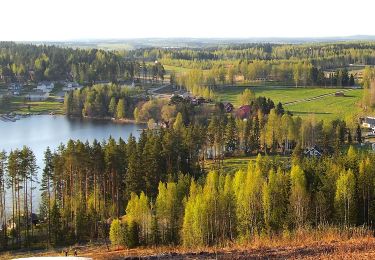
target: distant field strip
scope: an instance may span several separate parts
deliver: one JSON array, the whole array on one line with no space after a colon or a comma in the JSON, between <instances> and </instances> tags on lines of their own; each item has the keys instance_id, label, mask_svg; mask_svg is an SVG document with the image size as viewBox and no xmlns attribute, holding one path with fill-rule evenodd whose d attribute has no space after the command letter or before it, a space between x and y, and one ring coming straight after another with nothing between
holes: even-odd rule
<instances>
[{"instance_id":1,"label":"distant field strip","mask_svg":"<svg viewBox=\"0 0 375 260\"><path fill-rule=\"evenodd\" d=\"M327 94L321 94L321 95L310 98L306 98L298 100L287 102L283 103L283 105L287 106L303 102L307 102L316 100L324 98L328 96L333 96L338 92L348 92L354 90L352 89L346 89L342 90Z\"/></svg>"}]
</instances>

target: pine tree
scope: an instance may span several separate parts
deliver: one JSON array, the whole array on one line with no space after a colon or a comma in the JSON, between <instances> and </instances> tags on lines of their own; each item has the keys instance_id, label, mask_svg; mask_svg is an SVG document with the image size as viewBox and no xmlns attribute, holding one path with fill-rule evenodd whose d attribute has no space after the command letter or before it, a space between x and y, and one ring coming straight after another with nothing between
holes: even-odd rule
<instances>
[{"instance_id":1,"label":"pine tree","mask_svg":"<svg viewBox=\"0 0 375 260\"><path fill-rule=\"evenodd\" d=\"M43 170L43 172L41 184L41 189L40 189L43 193L45 197L45 201L47 205L45 205L45 206L47 210L47 215L46 215L48 222L48 244L52 243L51 242L51 214L50 216L51 210L51 190L52 186L53 170L53 157L51 151L49 147L47 147L44 157L45 166Z\"/></svg>"},{"instance_id":2,"label":"pine tree","mask_svg":"<svg viewBox=\"0 0 375 260\"><path fill-rule=\"evenodd\" d=\"M357 124L356 135L356 139L357 143L361 144L362 142L362 133L361 128L359 124Z\"/></svg>"},{"instance_id":3,"label":"pine tree","mask_svg":"<svg viewBox=\"0 0 375 260\"><path fill-rule=\"evenodd\" d=\"M1 247L3 250L7 249L7 245L8 239L6 223L7 223L6 214L6 187L7 167L7 155L5 151L1 151L0 154L0 220L2 224L2 228L0 232L0 243Z\"/></svg>"},{"instance_id":4,"label":"pine tree","mask_svg":"<svg viewBox=\"0 0 375 260\"><path fill-rule=\"evenodd\" d=\"M50 216L51 218L51 228L50 233L51 231L51 236L53 239L53 243L56 245L63 242L61 238L62 238L62 236L61 215L58 206L55 199L52 205L51 210Z\"/></svg>"},{"instance_id":5,"label":"pine tree","mask_svg":"<svg viewBox=\"0 0 375 260\"><path fill-rule=\"evenodd\" d=\"M126 197L128 199L130 199L130 194L133 193L139 194L141 191L143 187L142 175L139 173L140 162L137 150L137 144L135 139L133 136L129 136L127 147L128 161L128 166L125 177Z\"/></svg>"},{"instance_id":6,"label":"pine tree","mask_svg":"<svg viewBox=\"0 0 375 260\"><path fill-rule=\"evenodd\" d=\"M230 154L232 154L237 150L239 141L238 132L235 120L233 116L230 116L227 123L225 131L225 145L226 151Z\"/></svg>"}]
</instances>

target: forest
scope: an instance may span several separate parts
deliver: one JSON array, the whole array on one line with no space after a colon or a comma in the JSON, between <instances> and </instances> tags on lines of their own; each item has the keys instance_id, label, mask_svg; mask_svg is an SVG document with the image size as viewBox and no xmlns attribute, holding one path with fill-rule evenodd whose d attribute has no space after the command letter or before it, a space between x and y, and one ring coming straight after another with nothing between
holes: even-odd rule
<instances>
[{"instance_id":1,"label":"forest","mask_svg":"<svg viewBox=\"0 0 375 260\"><path fill-rule=\"evenodd\" d=\"M333 228L340 231L356 227L372 230L375 216L375 192L374 157L365 141L358 115L352 115L331 121L317 120L314 116L302 117L294 116L283 104L262 96L256 96L250 87L238 95L238 105L249 108L247 112L227 111L223 101L217 96L216 91L230 85L270 81L298 87L317 86L345 88L360 84L364 87L362 110L371 111L375 104L375 70L369 66L364 67L361 79L351 71L349 64L374 65L375 56L373 43L328 43L292 45L270 44L246 44L212 48L150 48L127 50L76 49L45 45L21 44L2 42L0 46L0 75L5 82L50 80L55 81L68 79L83 83L86 87L66 93L63 103L65 116L123 120L132 120L136 123L148 123L148 129L141 132L138 139L131 135L127 140L110 138L102 141L71 140L62 144L55 150L45 149L43 169L38 169L34 152L28 147L0 152L0 249L4 250L58 247L92 242L105 243L110 240L112 246L130 248L145 246L222 246L245 243L264 237L270 238L287 237L302 230L323 230ZM190 91L196 97L203 97L204 105L193 105L190 99L174 96L170 99L163 99L148 95L142 87L149 83L156 85L170 84L176 88ZM226 159L249 158L247 165L226 167ZM125 87L119 83L124 80L138 82L133 87ZM183 68L182 72L168 71L163 66L175 66ZM7 106L9 101L7 96L1 96L1 106ZM35 194L40 194L39 203L35 204ZM310 149L315 149L319 155L310 155Z\"/></svg>"},{"instance_id":2,"label":"forest","mask_svg":"<svg viewBox=\"0 0 375 260\"><path fill-rule=\"evenodd\" d=\"M152 64L147 64L128 58L118 51L106 51L98 49L82 49L64 48L52 45L44 45L24 44L9 42L0 42L0 78L8 82L27 81L37 82L45 80L53 81L64 80L73 80L82 84L93 85L95 82L106 81L115 83L121 80L131 80L142 76L151 78L155 80L163 79L165 72L163 67L160 63Z\"/></svg>"},{"instance_id":3,"label":"forest","mask_svg":"<svg viewBox=\"0 0 375 260\"><path fill-rule=\"evenodd\" d=\"M353 148L362 142L361 129L344 121L316 122L294 118L280 109L261 106L251 120L242 121L222 112L203 123L184 122L184 116L179 112L170 128L144 130L138 140L131 136L127 141L110 139L104 142L93 142L71 141L61 145L56 151L46 150L40 188L42 193L40 207L40 224L36 225L33 213L35 209L31 199L37 186L35 157L28 147L7 152L3 151L0 157L0 215L3 223L8 223L10 230L4 227L0 238L3 249L29 247L34 244L61 245L110 238L112 244L130 247L141 245L170 244L190 246L223 244L230 242L249 240L253 237L266 234L271 235L307 226L332 225L342 226L371 225L373 217L372 193L373 177L372 154ZM256 162L250 161L248 168L233 172L223 171L224 159L235 155L258 155ZM322 149L322 157L305 156L305 149L316 145ZM5 205L9 202L4 199L10 190L12 214L6 214ZM283 159L279 156L292 154L290 159ZM205 164L210 160L214 163L210 165Z\"/></svg>"},{"instance_id":4,"label":"forest","mask_svg":"<svg viewBox=\"0 0 375 260\"><path fill-rule=\"evenodd\" d=\"M232 84L237 75L247 80L265 79L276 80L289 84L304 85L353 86L353 75L349 75L345 68L350 64L375 65L375 45L371 42L347 42L330 44L324 43L292 45L284 44L241 44L215 48L211 47L201 48L144 48L133 50L120 50L106 51L98 49L77 49L47 45L24 44L9 42L0 42L0 74L2 78L12 81L23 80L41 81L46 80L63 80L68 79L87 84L103 81L115 82L137 78L152 78L156 80L164 80L165 70L161 64L199 70L207 70L208 74L207 85L213 85L226 82ZM335 70L327 75L323 73L328 70Z\"/></svg>"}]
</instances>

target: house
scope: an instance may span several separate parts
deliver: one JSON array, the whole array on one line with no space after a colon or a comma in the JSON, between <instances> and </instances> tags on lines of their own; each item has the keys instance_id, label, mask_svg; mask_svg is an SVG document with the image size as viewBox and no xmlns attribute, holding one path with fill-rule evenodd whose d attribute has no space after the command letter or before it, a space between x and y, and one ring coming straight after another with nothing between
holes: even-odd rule
<instances>
[{"instance_id":1,"label":"house","mask_svg":"<svg viewBox=\"0 0 375 260\"><path fill-rule=\"evenodd\" d=\"M229 113L232 112L234 108L233 104L232 104L229 102L223 102L224 110L227 112L225 113Z\"/></svg>"},{"instance_id":2,"label":"house","mask_svg":"<svg viewBox=\"0 0 375 260\"><path fill-rule=\"evenodd\" d=\"M10 85L9 83L8 89L9 91L14 92L16 91L19 92L21 91L23 86L21 85L23 84L17 83L11 83Z\"/></svg>"},{"instance_id":3,"label":"house","mask_svg":"<svg viewBox=\"0 0 375 260\"><path fill-rule=\"evenodd\" d=\"M37 85L36 89L45 93L48 93L52 91L54 87L54 83L52 82L41 82Z\"/></svg>"},{"instance_id":4,"label":"house","mask_svg":"<svg viewBox=\"0 0 375 260\"><path fill-rule=\"evenodd\" d=\"M49 92L44 92L40 90L33 92L28 95L28 99L31 101L45 101L49 96Z\"/></svg>"},{"instance_id":5,"label":"house","mask_svg":"<svg viewBox=\"0 0 375 260\"><path fill-rule=\"evenodd\" d=\"M248 118L250 116L251 110L251 106L249 105L244 105L240 107L239 107L236 112L237 117L241 118L242 119Z\"/></svg>"},{"instance_id":6,"label":"house","mask_svg":"<svg viewBox=\"0 0 375 260\"><path fill-rule=\"evenodd\" d=\"M316 146L312 146L314 147L307 147L304 152L304 155L308 157L321 157L322 155L322 151Z\"/></svg>"},{"instance_id":7,"label":"house","mask_svg":"<svg viewBox=\"0 0 375 260\"><path fill-rule=\"evenodd\" d=\"M375 128L375 117L364 117L366 118L362 118L362 127L367 128L369 128L372 129L374 132Z\"/></svg>"},{"instance_id":8,"label":"house","mask_svg":"<svg viewBox=\"0 0 375 260\"><path fill-rule=\"evenodd\" d=\"M21 92L23 87L22 84L16 83L11 83L10 85L9 83L8 90L15 96L19 96Z\"/></svg>"},{"instance_id":9,"label":"house","mask_svg":"<svg viewBox=\"0 0 375 260\"><path fill-rule=\"evenodd\" d=\"M40 223L40 220L38 215L34 213L29 213L27 219L29 226L31 223L34 227L35 226ZM11 218L7 220L7 229L9 230L17 228L17 220L15 224L15 222L13 222L12 218ZM21 227L22 226L26 224L25 218L25 215L23 214L21 214L20 223Z\"/></svg>"},{"instance_id":10,"label":"house","mask_svg":"<svg viewBox=\"0 0 375 260\"><path fill-rule=\"evenodd\" d=\"M75 82L68 82L66 83L65 83L63 88L62 89L62 90L67 92L79 89L83 88L82 87L79 83Z\"/></svg>"}]
</instances>

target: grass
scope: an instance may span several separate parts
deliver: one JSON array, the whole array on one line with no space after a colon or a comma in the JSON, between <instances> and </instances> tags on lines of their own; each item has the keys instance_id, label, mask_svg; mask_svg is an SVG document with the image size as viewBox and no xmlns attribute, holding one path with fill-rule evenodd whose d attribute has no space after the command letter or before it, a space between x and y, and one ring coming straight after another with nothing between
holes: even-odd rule
<instances>
[{"instance_id":1,"label":"grass","mask_svg":"<svg viewBox=\"0 0 375 260\"><path fill-rule=\"evenodd\" d=\"M52 112L56 114L62 114L63 112L63 104L59 102L46 100L47 101L24 101L23 98L19 97L13 97L11 100L11 105L6 109L4 109L0 110L0 113L7 113L12 112L20 114L33 113L37 114L42 113L48 113Z\"/></svg>"},{"instance_id":2,"label":"grass","mask_svg":"<svg viewBox=\"0 0 375 260\"><path fill-rule=\"evenodd\" d=\"M23 106L19 106L17 110L14 112L21 113L47 113L52 112L56 114L62 114L63 112L63 104L59 102L51 101L44 101L42 102L28 102ZM30 110L29 111L28 106L30 106Z\"/></svg>"},{"instance_id":3,"label":"grass","mask_svg":"<svg viewBox=\"0 0 375 260\"><path fill-rule=\"evenodd\" d=\"M340 90L338 89L313 87L305 88L283 87L272 87L268 86L256 87L235 86L231 87L224 87L216 92L221 100L230 102L237 106L239 105L237 99L239 94L240 94L247 88L249 88L255 92L256 96L264 96L271 99L276 103L280 102L284 104L284 108L290 111L294 114L302 117L309 116L312 114L318 119L328 119L341 118L353 113L359 113L360 109L357 103L362 97L362 89L356 89L346 92L346 97L327 96L320 99L309 101L303 101L295 104L285 105L285 103L319 96L327 94L333 94Z\"/></svg>"},{"instance_id":4,"label":"grass","mask_svg":"<svg viewBox=\"0 0 375 260\"><path fill-rule=\"evenodd\" d=\"M221 167L221 170L226 173L233 173L239 170L246 170L249 162L254 162L257 158L257 156L250 156L248 157L229 157L225 158ZM208 170L214 169L215 167L215 162L212 160L207 160L205 164L205 168ZM278 159L282 160L286 160L291 157L286 156L270 155L268 157L273 160Z\"/></svg>"},{"instance_id":5,"label":"grass","mask_svg":"<svg viewBox=\"0 0 375 260\"><path fill-rule=\"evenodd\" d=\"M190 71L192 69L177 66L167 65L163 65L166 71L166 74L170 74L173 70L176 74L178 74Z\"/></svg>"},{"instance_id":6,"label":"grass","mask_svg":"<svg viewBox=\"0 0 375 260\"><path fill-rule=\"evenodd\" d=\"M361 114L361 109L357 103L362 99L362 90L354 90L347 93L345 97L328 96L317 100L292 104L285 106L285 108L293 113L293 114L301 117L314 115L318 119L331 119L340 118L345 119L346 116L352 114Z\"/></svg>"}]
</instances>

